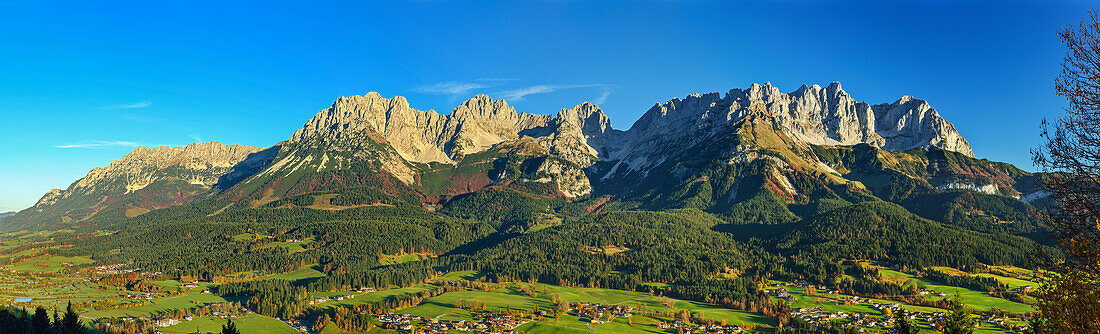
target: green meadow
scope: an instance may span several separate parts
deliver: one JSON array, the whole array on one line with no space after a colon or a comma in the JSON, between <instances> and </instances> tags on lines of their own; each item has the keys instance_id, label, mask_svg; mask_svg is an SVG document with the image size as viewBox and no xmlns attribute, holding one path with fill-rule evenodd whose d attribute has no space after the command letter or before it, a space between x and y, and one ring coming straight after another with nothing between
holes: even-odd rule
<instances>
[{"instance_id":1,"label":"green meadow","mask_svg":"<svg viewBox=\"0 0 1100 334\"><path fill-rule=\"evenodd\" d=\"M646 293L594 288L566 287L534 283L505 283L496 285L487 291L473 290L451 292L430 298L420 305L403 310L404 313L430 317L456 317L461 320L466 312L455 307L458 300L471 300L484 303L489 310L532 310L536 307L542 310L552 310L553 306L552 301L555 296L567 302L584 302L604 304L620 304L632 306L637 310L643 308L657 312L673 313L679 310L686 310L700 317L716 320L724 320L732 324L773 324L773 320L759 314L729 309L710 304L669 298L664 299ZM520 286L530 286L539 291L532 297L520 289ZM666 300L671 307L665 304Z\"/></svg>"},{"instance_id":2,"label":"green meadow","mask_svg":"<svg viewBox=\"0 0 1100 334\"><path fill-rule=\"evenodd\" d=\"M942 292L948 294L948 297L927 297L934 300L947 298L951 298L957 292L964 303L979 310L988 310L992 308L996 308L1020 314L1033 311L1034 307L1030 305L1019 303L996 297L991 296L987 293L964 288L946 285L937 282L922 278L916 278L911 275L891 270L880 270L880 275L906 279L904 284L915 284L937 292Z\"/></svg>"},{"instance_id":3,"label":"green meadow","mask_svg":"<svg viewBox=\"0 0 1100 334\"><path fill-rule=\"evenodd\" d=\"M265 316L252 314L248 316L233 319L233 322L240 332L247 334L253 333L288 334L299 334L297 330L277 319ZM165 332L182 334L199 332L200 333L220 333L223 327L226 323L226 319L214 317L198 317L191 321L184 322L180 324L160 329Z\"/></svg>"},{"instance_id":4,"label":"green meadow","mask_svg":"<svg viewBox=\"0 0 1100 334\"><path fill-rule=\"evenodd\" d=\"M164 312L190 308L203 305L206 303L221 302L229 301L219 296L211 294L195 293L186 293L176 296L163 298L159 298L151 300L149 305L129 308L106 310L88 310L81 315L92 318L117 317L137 317L148 316L160 312Z\"/></svg>"}]
</instances>

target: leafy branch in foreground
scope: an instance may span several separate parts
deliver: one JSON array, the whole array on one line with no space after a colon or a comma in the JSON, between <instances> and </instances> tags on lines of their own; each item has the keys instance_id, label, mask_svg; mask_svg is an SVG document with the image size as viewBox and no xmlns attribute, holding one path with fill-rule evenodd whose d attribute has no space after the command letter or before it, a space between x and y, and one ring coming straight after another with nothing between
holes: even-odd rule
<instances>
[{"instance_id":1,"label":"leafy branch in foreground","mask_svg":"<svg viewBox=\"0 0 1100 334\"><path fill-rule=\"evenodd\" d=\"M1061 74L1056 80L1057 93L1068 100L1067 116L1058 120L1052 132L1044 120L1042 136L1046 141L1042 147L1032 152L1034 162L1047 172L1042 183L1056 203L1050 211L1049 223L1063 254L1042 253L1041 257L1048 271L1039 290L1038 316L1030 322L1035 333L1100 333L1100 248L1095 247L1100 241L1100 22L1095 11L1090 11L1089 16L1075 29L1069 26L1059 34L1068 49Z\"/></svg>"}]
</instances>

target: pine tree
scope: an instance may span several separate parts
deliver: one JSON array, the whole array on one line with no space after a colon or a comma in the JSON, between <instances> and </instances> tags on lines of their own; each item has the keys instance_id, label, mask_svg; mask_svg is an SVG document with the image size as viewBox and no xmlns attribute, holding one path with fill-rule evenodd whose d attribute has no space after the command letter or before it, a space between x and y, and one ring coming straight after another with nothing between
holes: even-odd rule
<instances>
[{"instance_id":1,"label":"pine tree","mask_svg":"<svg viewBox=\"0 0 1100 334\"><path fill-rule=\"evenodd\" d=\"M84 334L86 331L79 317L73 309L71 301L69 301L66 312L59 322L55 323L55 326L61 334Z\"/></svg>"},{"instance_id":2,"label":"pine tree","mask_svg":"<svg viewBox=\"0 0 1100 334\"><path fill-rule=\"evenodd\" d=\"M972 316L970 308L962 303L960 294L956 291L955 295L950 303L950 309L943 325L945 334L971 334L974 332L975 322Z\"/></svg>"},{"instance_id":3,"label":"pine tree","mask_svg":"<svg viewBox=\"0 0 1100 334\"><path fill-rule=\"evenodd\" d=\"M50 321L49 316L46 309L41 306L37 307L33 316L31 319L31 326L34 334L48 334L50 331Z\"/></svg>"},{"instance_id":4,"label":"pine tree","mask_svg":"<svg viewBox=\"0 0 1100 334\"><path fill-rule=\"evenodd\" d=\"M227 324L223 326L221 333L224 334L241 334L239 330L236 328L234 323L229 319L227 319Z\"/></svg>"},{"instance_id":5,"label":"pine tree","mask_svg":"<svg viewBox=\"0 0 1100 334\"><path fill-rule=\"evenodd\" d=\"M917 328L913 327L913 325L910 321L908 312L903 309L897 315L897 321L895 326L895 330L897 334L917 334L920 330Z\"/></svg>"}]
</instances>

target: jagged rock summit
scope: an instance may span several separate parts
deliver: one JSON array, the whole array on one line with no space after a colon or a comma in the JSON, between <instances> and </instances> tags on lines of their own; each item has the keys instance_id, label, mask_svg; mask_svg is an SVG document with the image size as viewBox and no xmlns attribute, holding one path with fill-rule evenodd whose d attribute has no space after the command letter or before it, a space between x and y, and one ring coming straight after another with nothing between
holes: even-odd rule
<instances>
[{"instance_id":1,"label":"jagged rock summit","mask_svg":"<svg viewBox=\"0 0 1100 334\"><path fill-rule=\"evenodd\" d=\"M319 112L290 138L291 143L317 139L334 146L357 131L368 130L381 135L406 161L424 163L455 163L466 155L526 136L534 138L554 155L585 167L597 160L623 160L632 170L659 163L656 153L691 146L687 144L705 137L698 131L720 131L752 114L761 114L772 118L784 133L806 143L818 145L845 145L868 144L888 150L905 150L932 146L973 156L973 152L967 141L925 101L906 95L894 102L873 105L855 100L836 81L826 87L805 85L787 94L768 83L751 85L746 89L732 89L723 96L718 93L694 94L654 105L626 131L612 129L608 116L597 106L587 102L560 111L554 116L518 112L504 100L495 100L485 95L478 95L462 103L447 115L411 108L404 97L384 98L374 91L362 96L341 97L330 107Z\"/></svg>"},{"instance_id":2,"label":"jagged rock summit","mask_svg":"<svg viewBox=\"0 0 1100 334\"><path fill-rule=\"evenodd\" d=\"M584 144L585 135L611 128L605 114L595 105L584 103L571 109L563 109L556 117L518 112L504 100L495 100L485 95L478 95L455 107L449 115L443 115L432 110L424 111L411 108L405 97L384 98L374 91L362 96L341 97L330 107L319 112L288 140L292 143L314 140L338 147L344 146L345 139L354 137L365 129L378 134L395 149L400 156L409 162L428 163L454 163L466 155L483 151L497 144L516 140L523 136L540 137L552 137L550 141L541 143L548 149L566 156L574 155L579 151L595 156L595 149L587 145L569 148L564 145ZM592 159L582 155L570 160L583 161Z\"/></svg>"},{"instance_id":3,"label":"jagged rock summit","mask_svg":"<svg viewBox=\"0 0 1100 334\"><path fill-rule=\"evenodd\" d=\"M127 193L139 190L158 180L171 177L179 179L191 184L209 187L216 183L221 175L249 155L261 148L241 145L228 145L216 142L192 143L185 146L175 147L162 146L155 148L138 147L125 156L112 162L107 166L92 169L86 176L73 184L66 191L71 192L100 187L107 191ZM123 188L112 189L119 186Z\"/></svg>"},{"instance_id":4,"label":"jagged rock summit","mask_svg":"<svg viewBox=\"0 0 1100 334\"><path fill-rule=\"evenodd\" d=\"M646 175L657 165L684 160L685 154L703 147L726 152L732 157L748 153L738 144L725 142L741 121L751 117L771 124L787 137L800 143L829 146L847 146L866 144L892 151L936 147L973 156L973 152L965 139L925 101L905 96L894 102L874 105L855 100L835 82L826 87L805 85L787 94L768 83L751 85L745 89L733 89L723 94L715 93L695 94L655 104L627 130L615 130L605 113L596 105L586 102L558 111L554 116L519 112L505 101L480 94L465 101L446 114L412 108L404 97L385 98L375 92L337 99L330 107L320 111L291 136L283 150L317 152L312 148L349 153L357 159L369 160L407 185L417 187L422 171L434 169L426 166L435 163L458 165L467 157L500 146L521 146L528 156L544 154L554 159L541 159L520 176L500 171L488 176L489 182L496 183L511 177L557 184L558 191L570 198L589 194L593 185L588 177L596 173L602 180L621 179L634 172ZM286 167L285 175L312 161L319 161L318 170L343 164L340 156L302 152L300 157L287 156L275 164L275 170ZM809 162L825 171L831 170L819 162ZM602 161L607 168L592 166ZM541 147L537 154L531 147Z\"/></svg>"},{"instance_id":5,"label":"jagged rock summit","mask_svg":"<svg viewBox=\"0 0 1100 334\"><path fill-rule=\"evenodd\" d=\"M958 133L952 124L943 119L926 101L905 96L893 103L873 105L853 99L836 81L826 87L804 85L790 93L783 93L769 83L752 85L747 89L732 89L723 96L716 93L694 94L682 99L674 99L654 106L627 132L636 137L647 137L647 134L678 131L687 128L698 128L709 123L734 123L754 112L762 113L775 118L786 133L808 143L820 145L852 145L864 143L890 150L902 150L933 146L974 156L970 146Z\"/></svg>"},{"instance_id":6,"label":"jagged rock summit","mask_svg":"<svg viewBox=\"0 0 1100 334\"><path fill-rule=\"evenodd\" d=\"M700 140L721 131L751 115L760 115L770 118L787 135L806 143L818 145L844 145L867 144L892 151L927 148L932 146L973 156L973 152L969 144L956 130L952 124L944 119L926 101L905 96L892 103L873 105L855 100L836 81L826 87L804 85L790 93L784 93L769 83L751 85L746 89L732 89L723 96L718 93L692 94L683 99L676 98L655 105L639 118L630 129L621 134L616 147L609 147L603 160L621 160L632 170L639 170L663 162L663 152L675 152L694 146Z\"/></svg>"}]
</instances>

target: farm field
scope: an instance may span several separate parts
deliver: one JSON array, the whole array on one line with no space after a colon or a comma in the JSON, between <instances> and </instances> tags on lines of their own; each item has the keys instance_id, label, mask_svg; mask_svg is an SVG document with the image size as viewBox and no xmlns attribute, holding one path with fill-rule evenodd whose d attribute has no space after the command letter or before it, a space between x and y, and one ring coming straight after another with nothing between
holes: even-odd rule
<instances>
[{"instance_id":1,"label":"farm field","mask_svg":"<svg viewBox=\"0 0 1100 334\"><path fill-rule=\"evenodd\" d=\"M842 311L850 313L856 312L861 313L866 313L877 316L883 316L882 312L874 309L867 304L859 304L849 305L841 303L837 303L834 295L827 295L820 292L812 296L805 294L805 289L798 287L786 286L788 293L795 298L791 306L796 308L805 307L818 307L827 313ZM898 304L903 308L909 311L931 313L940 312L944 312L947 310L932 307L912 305L897 301L882 299L870 299L872 303L894 304ZM979 323L980 327L976 329L976 333L1005 333L1004 329L996 328L992 323ZM934 331L932 324L919 320L914 323L924 331ZM850 295L838 294L842 300L851 297Z\"/></svg>"},{"instance_id":2,"label":"farm field","mask_svg":"<svg viewBox=\"0 0 1100 334\"><path fill-rule=\"evenodd\" d=\"M260 249L263 249L279 247L286 249L290 253L298 252L304 250L305 250L305 245L313 241L312 237L300 241L294 242L290 241L280 242L269 242L260 247Z\"/></svg>"},{"instance_id":3,"label":"farm field","mask_svg":"<svg viewBox=\"0 0 1100 334\"><path fill-rule=\"evenodd\" d=\"M325 308L340 307L348 307L373 302L381 301L394 296L417 293L424 291L435 289L435 286L424 284L402 288L387 289L369 293L337 292L316 293L311 296L316 297L327 297L337 295L352 294L356 297L339 301L331 300L327 302L318 304L317 307Z\"/></svg>"},{"instance_id":4,"label":"farm field","mask_svg":"<svg viewBox=\"0 0 1100 334\"><path fill-rule=\"evenodd\" d=\"M517 328L517 331L526 332L535 334L542 333L550 334L561 333L573 333L582 334L586 333L609 334L619 333L630 334L665 333L670 333L670 330L657 328L655 325L658 321L651 318L642 316L636 316L632 318L633 325L627 323L625 319L619 318L611 322L600 324L587 324L581 319L574 316L564 316L559 319L549 319L545 321L540 321L530 322Z\"/></svg>"},{"instance_id":5,"label":"farm field","mask_svg":"<svg viewBox=\"0 0 1100 334\"><path fill-rule=\"evenodd\" d=\"M84 312L82 315L92 318L115 317L136 317L149 316L155 313L190 308L208 303L225 302L229 300L216 295L191 292L176 296L163 298L159 298L151 300L149 305L129 308L106 310L92 310Z\"/></svg>"},{"instance_id":6,"label":"farm field","mask_svg":"<svg viewBox=\"0 0 1100 334\"><path fill-rule=\"evenodd\" d=\"M1012 288L1018 288L1026 286L1031 286L1036 287L1040 284L1030 281L1016 278L1012 278L993 274L980 273L982 274L976 274L976 276L989 277L996 279L1002 283Z\"/></svg>"},{"instance_id":7,"label":"farm field","mask_svg":"<svg viewBox=\"0 0 1100 334\"><path fill-rule=\"evenodd\" d=\"M380 265L390 265L404 263L414 261L419 261L427 259L433 256L429 254L417 253L405 253L407 254L388 255L384 254L380 256Z\"/></svg>"},{"instance_id":8,"label":"farm field","mask_svg":"<svg viewBox=\"0 0 1100 334\"><path fill-rule=\"evenodd\" d=\"M260 315L250 315L248 316L232 319L235 325L241 333L297 334L299 332L285 323L274 318ZM214 317L198 317L193 320L169 327L161 328L164 332L181 334L198 332L203 333L212 332L218 334L226 323L225 319Z\"/></svg>"},{"instance_id":9,"label":"farm field","mask_svg":"<svg viewBox=\"0 0 1100 334\"><path fill-rule=\"evenodd\" d=\"M891 270L879 270L883 276L890 275L891 277L906 278L906 284L918 284L936 292L940 292L952 295L957 291L964 303L981 310L988 310L991 308L996 308L1017 313L1025 313L1033 311L1035 309L1030 305L1015 302L1004 299L991 296L983 292L957 287L942 284L937 282L922 278L916 278L911 275ZM936 299L951 298L947 297L929 298Z\"/></svg>"},{"instance_id":10,"label":"farm field","mask_svg":"<svg viewBox=\"0 0 1100 334\"><path fill-rule=\"evenodd\" d=\"M307 266L291 272L263 277L258 279L277 279L296 280L308 278L322 277L326 275L311 266Z\"/></svg>"},{"instance_id":11,"label":"farm field","mask_svg":"<svg viewBox=\"0 0 1100 334\"><path fill-rule=\"evenodd\" d=\"M468 312L456 308L456 303L460 300L483 302L489 310L521 310L530 311L537 307L543 310L553 309L552 301L555 296L566 302L584 302L609 305L615 304L633 306L635 310L646 309L650 311L671 313L677 310L686 310L700 317L716 320L725 320L731 324L744 324L774 325L773 320L759 314L729 309L710 304L668 298L664 299L646 293L594 288L582 288L555 286L537 283L502 283L487 291L471 290L452 292L429 298L423 304L400 311L404 313L428 317L456 320L469 320ZM520 290L520 285L531 286L537 291L535 298Z\"/></svg>"},{"instance_id":12,"label":"farm field","mask_svg":"<svg viewBox=\"0 0 1100 334\"><path fill-rule=\"evenodd\" d=\"M449 272L445 274L434 279L433 281L449 281L466 280L473 281L484 276L483 274L476 271L455 271L453 272Z\"/></svg>"},{"instance_id":13,"label":"farm field","mask_svg":"<svg viewBox=\"0 0 1100 334\"><path fill-rule=\"evenodd\" d=\"M45 272L56 273L69 266L93 263L94 261L87 257L70 257L42 255L17 265L8 267L13 271L20 272Z\"/></svg>"},{"instance_id":14,"label":"farm field","mask_svg":"<svg viewBox=\"0 0 1100 334\"><path fill-rule=\"evenodd\" d=\"M34 305L40 305L52 308L64 307L70 301L75 303L123 297L126 291L115 288L104 288L97 284L87 282L81 278L55 277L36 277L32 278L5 276L0 276L0 299L13 300L17 298L31 298Z\"/></svg>"}]
</instances>

